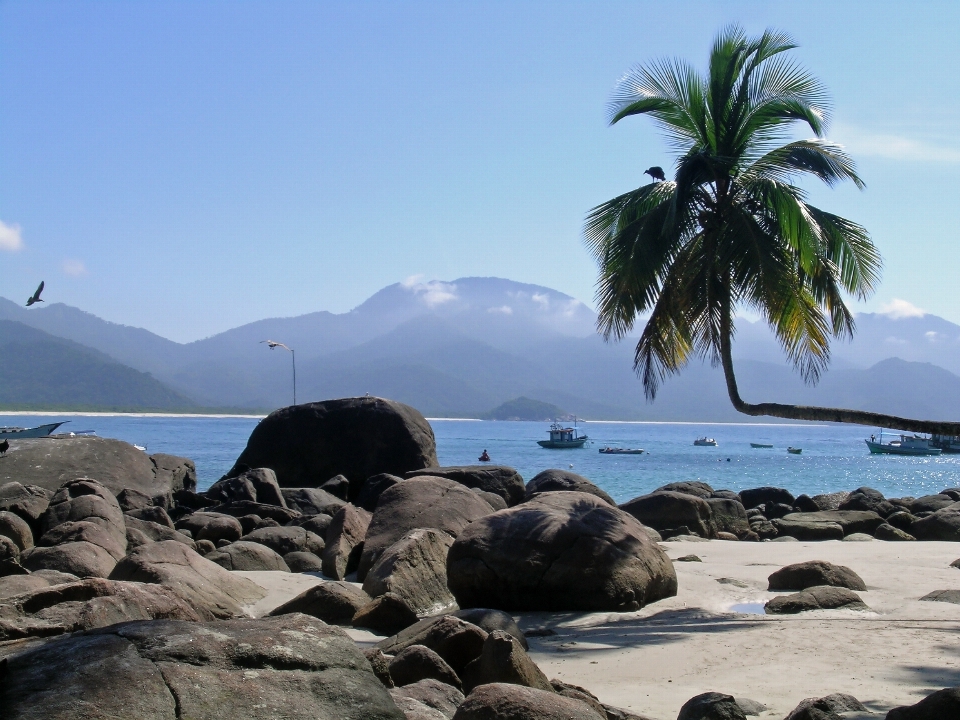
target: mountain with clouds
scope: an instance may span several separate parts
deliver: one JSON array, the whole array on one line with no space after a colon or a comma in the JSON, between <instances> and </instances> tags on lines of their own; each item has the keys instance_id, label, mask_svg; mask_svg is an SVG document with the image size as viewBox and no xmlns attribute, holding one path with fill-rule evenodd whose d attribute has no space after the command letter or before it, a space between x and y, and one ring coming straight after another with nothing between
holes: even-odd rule
<instances>
[{"instance_id":1,"label":"mountain with clouds","mask_svg":"<svg viewBox=\"0 0 960 720\"><path fill-rule=\"evenodd\" d=\"M192 343L178 344L142 329L109 323L83 311L60 304L28 309L0 298L0 316L87 347L156 380L199 406L266 410L292 402L292 355L281 348L270 350L262 341L279 340L296 351L298 401L371 393L415 405L429 416L480 417L505 402L520 397L558 406L581 417L605 419L736 421L744 418L731 408L719 370L695 361L680 375L667 380L655 403L648 403L632 370L633 342L605 343L596 333L594 311L577 299L548 288L497 278L462 278L448 282L412 280L383 288L353 310L340 314L325 312L256 321ZM748 400L830 405L936 419L958 419L960 409L960 327L901 302L887 313L859 314L855 340L834 343L831 367L817 387L806 386L787 364L775 340L763 323L739 319L734 349L741 389Z\"/></svg>"}]
</instances>

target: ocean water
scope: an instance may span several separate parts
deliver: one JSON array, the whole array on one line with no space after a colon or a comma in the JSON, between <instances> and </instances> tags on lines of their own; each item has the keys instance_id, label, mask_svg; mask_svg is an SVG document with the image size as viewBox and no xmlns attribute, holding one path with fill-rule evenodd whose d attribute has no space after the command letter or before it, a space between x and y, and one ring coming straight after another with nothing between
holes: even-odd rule
<instances>
[{"instance_id":1,"label":"ocean water","mask_svg":"<svg viewBox=\"0 0 960 720\"><path fill-rule=\"evenodd\" d=\"M880 430L856 426L803 424L616 423L604 422L579 423L590 439L583 449L553 450L540 448L535 441L547 438L548 423L430 420L437 439L438 458L442 465L474 464L485 448L494 463L513 466L528 480L546 468L567 468L592 480L621 503L667 483L684 480L700 480L715 487L736 490L764 485L785 487L795 494L815 494L872 486L888 497L921 496L960 485L960 454L918 458L870 455L863 440ZM99 436L116 438L145 447L149 453L162 452L189 457L196 463L200 489L204 489L229 470L259 419L250 417L174 417L123 415L98 415L26 416L0 415L0 425L33 426L56 420L69 420L63 431L94 430ZM643 455L603 455L597 451L605 445L646 449ZM716 439L719 447L693 447L693 440L705 434ZM750 442L772 444L773 449L751 449ZM787 454L787 446L802 447L802 455Z\"/></svg>"}]
</instances>

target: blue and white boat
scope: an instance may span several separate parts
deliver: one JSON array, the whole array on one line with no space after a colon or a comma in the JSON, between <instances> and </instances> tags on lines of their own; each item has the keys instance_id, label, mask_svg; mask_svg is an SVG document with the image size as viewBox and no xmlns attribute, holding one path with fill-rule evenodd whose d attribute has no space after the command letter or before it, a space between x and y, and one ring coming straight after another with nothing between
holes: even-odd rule
<instances>
[{"instance_id":1,"label":"blue and white boat","mask_svg":"<svg viewBox=\"0 0 960 720\"><path fill-rule=\"evenodd\" d=\"M0 440L31 439L46 437L50 435L59 427L69 421L60 422L42 425L33 428L11 427L0 427Z\"/></svg>"}]
</instances>

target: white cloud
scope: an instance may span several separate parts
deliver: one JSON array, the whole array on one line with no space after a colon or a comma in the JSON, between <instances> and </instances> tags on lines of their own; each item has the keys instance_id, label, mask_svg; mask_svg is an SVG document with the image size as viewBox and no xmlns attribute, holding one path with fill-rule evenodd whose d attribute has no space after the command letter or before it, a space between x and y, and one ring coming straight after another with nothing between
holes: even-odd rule
<instances>
[{"instance_id":1,"label":"white cloud","mask_svg":"<svg viewBox=\"0 0 960 720\"><path fill-rule=\"evenodd\" d=\"M549 306L549 297L545 294L537 293L532 294L532 300L540 305L542 309L546 310Z\"/></svg>"},{"instance_id":2,"label":"white cloud","mask_svg":"<svg viewBox=\"0 0 960 720\"><path fill-rule=\"evenodd\" d=\"M402 286L409 289L412 289L420 283L424 276L421 274L416 274L408 277L401 282Z\"/></svg>"},{"instance_id":3,"label":"white cloud","mask_svg":"<svg viewBox=\"0 0 960 720\"><path fill-rule=\"evenodd\" d=\"M20 250L23 246L23 244L20 226L15 224L9 225L0 220L0 250L14 252Z\"/></svg>"},{"instance_id":4,"label":"white cloud","mask_svg":"<svg viewBox=\"0 0 960 720\"><path fill-rule=\"evenodd\" d=\"M837 128L834 134L838 139L853 156L865 155L900 161L918 162L960 163L960 149L925 140L899 135L869 132L849 125L844 125Z\"/></svg>"},{"instance_id":5,"label":"white cloud","mask_svg":"<svg viewBox=\"0 0 960 720\"><path fill-rule=\"evenodd\" d=\"M431 308L440 305L458 298L456 285L437 281L421 282L423 275L413 275L401 282L401 286L421 297L426 305Z\"/></svg>"},{"instance_id":6,"label":"white cloud","mask_svg":"<svg viewBox=\"0 0 960 720\"><path fill-rule=\"evenodd\" d=\"M498 307L494 307L488 308L487 313L497 313L507 315L512 315L513 311L511 307L507 305L505 305Z\"/></svg>"},{"instance_id":7,"label":"white cloud","mask_svg":"<svg viewBox=\"0 0 960 720\"><path fill-rule=\"evenodd\" d=\"M563 316L570 317L574 316L579 309L582 304L579 300L575 299L571 299L570 301L567 301L563 310Z\"/></svg>"},{"instance_id":8,"label":"white cloud","mask_svg":"<svg viewBox=\"0 0 960 720\"><path fill-rule=\"evenodd\" d=\"M885 338L885 343L893 345L903 346L909 344L907 340L899 338L892 336L888 336L890 337Z\"/></svg>"},{"instance_id":9,"label":"white cloud","mask_svg":"<svg viewBox=\"0 0 960 720\"><path fill-rule=\"evenodd\" d=\"M88 272L84 263L78 259L66 259L61 263L61 268L64 274L74 277L78 277L86 275Z\"/></svg>"},{"instance_id":10,"label":"white cloud","mask_svg":"<svg viewBox=\"0 0 960 720\"><path fill-rule=\"evenodd\" d=\"M894 320L915 317L922 317L926 314L924 310L905 300L894 298L880 308L880 313L886 315Z\"/></svg>"}]
</instances>

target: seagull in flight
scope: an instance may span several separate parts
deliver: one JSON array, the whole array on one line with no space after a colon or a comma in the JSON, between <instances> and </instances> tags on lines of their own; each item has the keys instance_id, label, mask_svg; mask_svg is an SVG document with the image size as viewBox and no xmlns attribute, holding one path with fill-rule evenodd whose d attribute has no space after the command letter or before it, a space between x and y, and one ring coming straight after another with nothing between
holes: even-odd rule
<instances>
[{"instance_id":1,"label":"seagull in flight","mask_svg":"<svg viewBox=\"0 0 960 720\"><path fill-rule=\"evenodd\" d=\"M269 345L267 346L272 349L279 346L285 349L290 350L290 348L284 344L276 341L268 340L263 340L265 341L260 341L260 345L265 343Z\"/></svg>"},{"instance_id":2,"label":"seagull in flight","mask_svg":"<svg viewBox=\"0 0 960 720\"><path fill-rule=\"evenodd\" d=\"M45 284L42 280L34 294L27 300L26 305L28 307L38 302L44 302L40 297L45 285Z\"/></svg>"}]
</instances>

